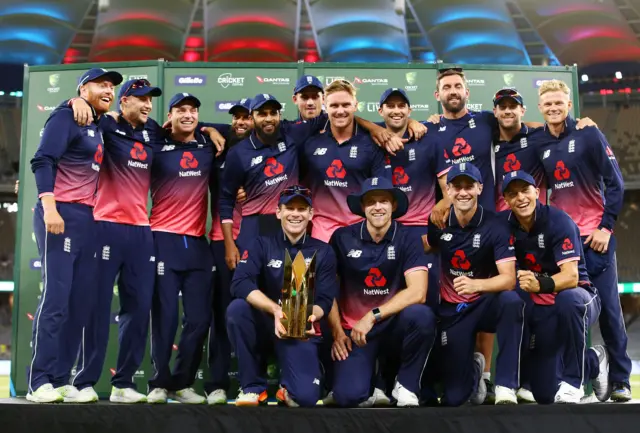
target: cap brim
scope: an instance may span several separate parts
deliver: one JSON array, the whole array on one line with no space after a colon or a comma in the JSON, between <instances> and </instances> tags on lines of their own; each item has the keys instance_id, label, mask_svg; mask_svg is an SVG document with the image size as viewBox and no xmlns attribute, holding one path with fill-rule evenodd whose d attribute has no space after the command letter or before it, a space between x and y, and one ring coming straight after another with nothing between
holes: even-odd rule
<instances>
[{"instance_id":1,"label":"cap brim","mask_svg":"<svg viewBox=\"0 0 640 433\"><path fill-rule=\"evenodd\" d=\"M462 177L466 177L470 179L475 182L477 182L481 184L483 183L481 179L479 179L472 175L468 173L460 173L455 176L451 178L452 179L447 178L447 183L449 183L456 179L457 178Z\"/></svg>"},{"instance_id":2,"label":"cap brim","mask_svg":"<svg viewBox=\"0 0 640 433\"><path fill-rule=\"evenodd\" d=\"M529 185L531 185L535 187L536 185L530 181L526 179L518 178L510 178L502 184L502 195L504 195L510 184L518 180L523 182Z\"/></svg>"},{"instance_id":3,"label":"cap brim","mask_svg":"<svg viewBox=\"0 0 640 433\"><path fill-rule=\"evenodd\" d=\"M117 86L123 82L123 78L121 74L116 71L108 71L89 81L94 81L99 78L105 77L109 78L114 85L115 86Z\"/></svg>"},{"instance_id":4,"label":"cap brim","mask_svg":"<svg viewBox=\"0 0 640 433\"><path fill-rule=\"evenodd\" d=\"M320 92L324 93L324 89L321 87L316 86L318 85L312 84L308 84L299 88L294 89L294 95L299 93L308 88L311 87L317 88Z\"/></svg>"},{"instance_id":5,"label":"cap brim","mask_svg":"<svg viewBox=\"0 0 640 433\"><path fill-rule=\"evenodd\" d=\"M398 90L394 91L393 91L383 99L380 103L380 105L383 105L390 97L394 95L398 95L401 96L410 106L410 102L408 98L408 97Z\"/></svg>"},{"instance_id":6,"label":"cap brim","mask_svg":"<svg viewBox=\"0 0 640 433\"><path fill-rule=\"evenodd\" d=\"M277 100L273 99L270 99L258 104L250 109L252 110L250 111L254 111L258 110L267 104L272 104L276 106L278 111L282 109L282 105Z\"/></svg>"},{"instance_id":7,"label":"cap brim","mask_svg":"<svg viewBox=\"0 0 640 433\"><path fill-rule=\"evenodd\" d=\"M518 104L520 105L524 105L523 102L520 101L513 96L509 95L503 95L505 96L500 96L495 99L494 102L494 107L499 104L500 101L506 98L509 98L513 100Z\"/></svg>"},{"instance_id":8,"label":"cap brim","mask_svg":"<svg viewBox=\"0 0 640 433\"><path fill-rule=\"evenodd\" d=\"M362 208L362 204L361 203L362 197L368 193L375 191L389 191L393 196L397 205L396 210L392 213L392 218L396 219L405 215L408 210L409 204L407 195L401 190L397 188L387 189L380 188L382 189L374 189L367 191L363 194L351 194L347 196L347 203L349 210L354 214L366 218L366 216Z\"/></svg>"},{"instance_id":9,"label":"cap brim","mask_svg":"<svg viewBox=\"0 0 640 433\"><path fill-rule=\"evenodd\" d=\"M149 95L153 97L158 97L162 95L162 91L160 88L156 87L140 87L142 88L133 89L130 91L128 95L122 95L125 96L145 96Z\"/></svg>"},{"instance_id":10,"label":"cap brim","mask_svg":"<svg viewBox=\"0 0 640 433\"><path fill-rule=\"evenodd\" d=\"M241 109L242 110L249 112L249 109L242 105L238 104L231 107L228 112L230 114L234 114L234 112Z\"/></svg>"},{"instance_id":11,"label":"cap brim","mask_svg":"<svg viewBox=\"0 0 640 433\"><path fill-rule=\"evenodd\" d=\"M300 194L294 194L286 196L285 196L281 198L280 199L278 203L281 204L285 204L285 205L289 203L294 199L296 198L300 198L304 200L311 208L312 206L312 201L310 197Z\"/></svg>"},{"instance_id":12,"label":"cap brim","mask_svg":"<svg viewBox=\"0 0 640 433\"><path fill-rule=\"evenodd\" d=\"M175 102L169 106L169 110L170 110L176 106L185 102L186 101L191 101L195 102L195 104L196 108L200 108L201 104L200 100L194 96L186 96Z\"/></svg>"}]
</instances>

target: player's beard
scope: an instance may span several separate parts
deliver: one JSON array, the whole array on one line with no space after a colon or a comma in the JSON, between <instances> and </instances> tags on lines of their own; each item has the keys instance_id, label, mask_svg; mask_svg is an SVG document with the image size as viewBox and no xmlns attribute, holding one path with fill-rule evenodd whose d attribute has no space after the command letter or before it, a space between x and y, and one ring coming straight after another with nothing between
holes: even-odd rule
<instances>
[{"instance_id":1,"label":"player's beard","mask_svg":"<svg viewBox=\"0 0 640 433\"><path fill-rule=\"evenodd\" d=\"M467 102L467 97L463 94L460 95L460 103L456 106L453 105L449 103L449 99L446 100L441 102L444 109L449 112L452 113L458 113L463 110L466 106Z\"/></svg>"},{"instance_id":2,"label":"player's beard","mask_svg":"<svg viewBox=\"0 0 640 433\"><path fill-rule=\"evenodd\" d=\"M279 122L274 125L274 131L271 133L265 133L262 126L254 126L257 135L263 143L270 145L275 143L277 136L278 138L280 128L280 124Z\"/></svg>"}]
</instances>

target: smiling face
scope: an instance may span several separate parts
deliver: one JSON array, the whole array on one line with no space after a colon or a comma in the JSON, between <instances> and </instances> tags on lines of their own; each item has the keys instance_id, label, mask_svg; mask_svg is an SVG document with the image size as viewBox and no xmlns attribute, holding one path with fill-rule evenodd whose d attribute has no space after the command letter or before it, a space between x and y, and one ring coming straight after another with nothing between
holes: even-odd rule
<instances>
[{"instance_id":1,"label":"smiling face","mask_svg":"<svg viewBox=\"0 0 640 433\"><path fill-rule=\"evenodd\" d=\"M197 127L199 116L199 112L194 101L188 99L171 108L167 119L171 121L172 132L181 135L188 135L193 133Z\"/></svg>"},{"instance_id":2,"label":"smiling face","mask_svg":"<svg viewBox=\"0 0 640 433\"><path fill-rule=\"evenodd\" d=\"M357 100L353 95L346 91L337 91L326 95L327 109L327 113L332 126L336 128L345 128L351 125L354 121L355 112L357 108Z\"/></svg>"},{"instance_id":3,"label":"smiling face","mask_svg":"<svg viewBox=\"0 0 640 433\"><path fill-rule=\"evenodd\" d=\"M115 97L114 89L115 87L112 81L107 77L102 77L86 83L80 87L80 96L90 103L98 114L102 114L108 112Z\"/></svg>"},{"instance_id":4,"label":"smiling face","mask_svg":"<svg viewBox=\"0 0 640 433\"><path fill-rule=\"evenodd\" d=\"M557 125L563 123L567 117L572 106L572 102L569 95L561 90L554 90L540 94L538 107L544 118L545 122L551 125Z\"/></svg>"},{"instance_id":5,"label":"smiling face","mask_svg":"<svg viewBox=\"0 0 640 433\"><path fill-rule=\"evenodd\" d=\"M309 86L293 96L293 101L296 105L303 120L310 120L315 118L321 114L323 101L323 94L321 90L313 86Z\"/></svg>"},{"instance_id":6,"label":"smiling face","mask_svg":"<svg viewBox=\"0 0 640 433\"><path fill-rule=\"evenodd\" d=\"M499 101L498 105L494 107L494 114L501 128L508 130L520 129L522 118L524 115L525 111L524 107L511 98L507 98L505 97Z\"/></svg>"},{"instance_id":7,"label":"smiling face","mask_svg":"<svg viewBox=\"0 0 640 433\"><path fill-rule=\"evenodd\" d=\"M309 222L313 216L313 210L303 198L299 197L294 197L286 204L279 205L276 211L277 218L281 220L281 223L284 233L293 238L300 236L306 231Z\"/></svg>"},{"instance_id":8,"label":"smiling face","mask_svg":"<svg viewBox=\"0 0 640 433\"><path fill-rule=\"evenodd\" d=\"M534 214L540 190L527 182L520 180L513 180L508 186L504 194L505 201L509 206L514 214L520 219L528 219Z\"/></svg>"},{"instance_id":9,"label":"smiling face","mask_svg":"<svg viewBox=\"0 0 640 433\"><path fill-rule=\"evenodd\" d=\"M383 229L391 224L392 214L397 209L397 204L391 192L387 191L371 191L364 195L362 199L362 206L368 225L378 230Z\"/></svg>"},{"instance_id":10,"label":"smiling face","mask_svg":"<svg viewBox=\"0 0 640 433\"><path fill-rule=\"evenodd\" d=\"M441 103L444 110L450 113L458 113L466 108L466 104L469 97L469 91L466 86L465 80L462 76L455 74L441 77L438 83L438 89L435 93L436 99Z\"/></svg>"},{"instance_id":11,"label":"smiling face","mask_svg":"<svg viewBox=\"0 0 640 433\"><path fill-rule=\"evenodd\" d=\"M153 107L152 102L152 97L148 95L144 96L126 96L121 98L121 108L124 116L132 125L137 126L142 124L146 124Z\"/></svg>"},{"instance_id":12,"label":"smiling face","mask_svg":"<svg viewBox=\"0 0 640 433\"><path fill-rule=\"evenodd\" d=\"M253 128L253 119L250 114L248 110L238 108L233 112L232 117L231 127L234 133L238 139L242 139L247 137L251 132Z\"/></svg>"},{"instance_id":13,"label":"smiling face","mask_svg":"<svg viewBox=\"0 0 640 433\"><path fill-rule=\"evenodd\" d=\"M379 109L379 113L383 118L386 125L391 131L398 132L403 130L407 127L411 110L406 100L400 95L395 94L388 97L381 107Z\"/></svg>"},{"instance_id":14,"label":"smiling face","mask_svg":"<svg viewBox=\"0 0 640 433\"><path fill-rule=\"evenodd\" d=\"M280 125L280 113L276 105L272 103L266 103L258 109L253 111L252 116L256 133L263 142L268 142L273 140L277 136Z\"/></svg>"},{"instance_id":15,"label":"smiling face","mask_svg":"<svg viewBox=\"0 0 640 433\"><path fill-rule=\"evenodd\" d=\"M482 184L481 184L466 176L458 176L449 183L447 185L447 193L455 209L464 212L472 210L477 204L477 199L482 191Z\"/></svg>"}]
</instances>

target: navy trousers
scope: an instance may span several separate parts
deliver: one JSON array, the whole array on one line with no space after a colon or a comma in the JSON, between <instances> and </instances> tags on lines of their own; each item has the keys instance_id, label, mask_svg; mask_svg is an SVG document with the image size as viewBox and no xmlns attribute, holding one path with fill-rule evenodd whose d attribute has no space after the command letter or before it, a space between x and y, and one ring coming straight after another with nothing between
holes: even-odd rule
<instances>
[{"instance_id":1,"label":"navy trousers","mask_svg":"<svg viewBox=\"0 0 640 433\"><path fill-rule=\"evenodd\" d=\"M193 384L202 356L204 344L211 320L212 276L213 261L206 238L189 236L163 232L153 232L154 237L157 271L151 314L151 355L155 373L149 383L149 389L162 388L172 390L179 390L187 388ZM172 350L178 324L179 302L182 298L183 312L182 329L175 366L172 374L170 368Z\"/></svg>"},{"instance_id":2,"label":"navy trousers","mask_svg":"<svg viewBox=\"0 0 640 433\"><path fill-rule=\"evenodd\" d=\"M46 232L42 205L39 201L34 210L33 226L41 261L42 291L33 321L31 361L27 369L27 384L30 393L47 383L51 383L55 388L69 383L71 370L78 356L78 348L84 344L84 329L96 299L96 292L93 285L97 267L95 255L95 234L96 226L93 216L93 210L90 206L74 203L57 202L57 209L65 224L64 233L57 235Z\"/></svg>"}]
</instances>

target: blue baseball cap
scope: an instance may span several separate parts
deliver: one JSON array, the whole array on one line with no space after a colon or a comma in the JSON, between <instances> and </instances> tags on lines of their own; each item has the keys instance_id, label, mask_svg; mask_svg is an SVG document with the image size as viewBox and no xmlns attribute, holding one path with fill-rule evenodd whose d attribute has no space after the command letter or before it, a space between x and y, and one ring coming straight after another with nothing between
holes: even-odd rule
<instances>
[{"instance_id":1,"label":"blue baseball cap","mask_svg":"<svg viewBox=\"0 0 640 433\"><path fill-rule=\"evenodd\" d=\"M311 208L312 206L311 192L308 188L298 185L294 185L284 189L280 194L278 205L287 204L292 200L297 197L302 198Z\"/></svg>"},{"instance_id":2,"label":"blue baseball cap","mask_svg":"<svg viewBox=\"0 0 640 433\"><path fill-rule=\"evenodd\" d=\"M410 101L407 94L406 93L403 89L397 88L389 88L382 93L379 104L381 107L391 95L399 95L403 97L407 103L409 105L410 105Z\"/></svg>"},{"instance_id":3,"label":"blue baseball cap","mask_svg":"<svg viewBox=\"0 0 640 433\"><path fill-rule=\"evenodd\" d=\"M199 99L193 95L189 93L176 93L171 99L168 106L168 112L175 106L186 100L192 100L195 104L196 108L198 108L202 105Z\"/></svg>"},{"instance_id":4,"label":"blue baseball cap","mask_svg":"<svg viewBox=\"0 0 640 433\"><path fill-rule=\"evenodd\" d=\"M387 191L392 194L397 204L396 210L392 213L392 218L398 218L402 216L407 212L409 205L408 199L405 193L401 190L393 186L391 180L381 177L374 177L366 180L363 185L360 193L354 193L347 196L347 203L351 213L367 218L362 208L362 198L368 193L372 191Z\"/></svg>"},{"instance_id":5,"label":"blue baseball cap","mask_svg":"<svg viewBox=\"0 0 640 433\"><path fill-rule=\"evenodd\" d=\"M116 71L110 71L103 68L92 68L81 75L78 79L77 91L79 95L80 87L88 82L96 80L102 77L106 77L110 79L114 86L116 86L122 83L123 79L122 75Z\"/></svg>"},{"instance_id":6,"label":"blue baseball cap","mask_svg":"<svg viewBox=\"0 0 640 433\"><path fill-rule=\"evenodd\" d=\"M514 181L519 180L523 181L535 187L536 185L535 179L532 176L526 172L521 170L512 171L504 175L503 179L502 190L503 196L507 189L509 184Z\"/></svg>"},{"instance_id":7,"label":"blue baseball cap","mask_svg":"<svg viewBox=\"0 0 640 433\"><path fill-rule=\"evenodd\" d=\"M301 92L308 87L317 87L323 93L323 86L321 81L317 77L310 75L304 75L298 79L294 88L294 95Z\"/></svg>"},{"instance_id":8,"label":"blue baseball cap","mask_svg":"<svg viewBox=\"0 0 640 433\"><path fill-rule=\"evenodd\" d=\"M122 86L119 92L119 99L126 96L144 96L149 95L153 97L157 97L162 95L162 90L158 87L153 87L148 80L144 79L133 79L125 82Z\"/></svg>"},{"instance_id":9,"label":"blue baseball cap","mask_svg":"<svg viewBox=\"0 0 640 433\"><path fill-rule=\"evenodd\" d=\"M452 166L447 175L447 183L451 183L454 179L460 176L466 176L477 182L481 184L483 183L481 174L479 170L476 166L471 163L461 163L456 165Z\"/></svg>"},{"instance_id":10,"label":"blue baseball cap","mask_svg":"<svg viewBox=\"0 0 640 433\"><path fill-rule=\"evenodd\" d=\"M272 103L277 106L277 110L281 110L282 106L278 100L272 95L268 94L257 94L252 100L250 107L250 112L260 109L264 104L268 103Z\"/></svg>"},{"instance_id":11,"label":"blue baseball cap","mask_svg":"<svg viewBox=\"0 0 640 433\"><path fill-rule=\"evenodd\" d=\"M498 105L501 100L505 98L510 98L516 101L519 105L524 106L522 95L515 88L511 87L507 87L499 90L495 95L493 101L494 107Z\"/></svg>"},{"instance_id":12,"label":"blue baseball cap","mask_svg":"<svg viewBox=\"0 0 640 433\"><path fill-rule=\"evenodd\" d=\"M243 98L235 103L229 110L228 113L232 115L234 111L238 109L242 109L246 110L250 112L250 111L252 100L251 98Z\"/></svg>"}]
</instances>

